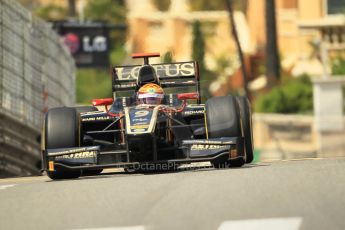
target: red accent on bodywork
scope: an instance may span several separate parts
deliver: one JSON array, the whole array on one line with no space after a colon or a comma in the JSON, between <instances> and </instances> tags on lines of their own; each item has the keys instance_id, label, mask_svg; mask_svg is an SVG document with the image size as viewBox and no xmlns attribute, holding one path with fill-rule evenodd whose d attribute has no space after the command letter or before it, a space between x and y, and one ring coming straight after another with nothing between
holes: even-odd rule
<instances>
[{"instance_id":1,"label":"red accent on bodywork","mask_svg":"<svg viewBox=\"0 0 345 230\"><path fill-rule=\"evenodd\" d=\"M198 99L199 98L199 94L197 92L194 92L190 93L185 93L177 94L177 98L180 100L194 99Z\"/></svg>"},{"instance_id":2,"label":"red accent on bodywork","mask_svg":"<svg viewBox=\"0 0 345 230\"><path fill-rule=\"evenodd\" d=\"M104 98L100 99L93 99L92 101L92 105L95 106L99 106L106 105L104 106L111 105L113 103L113 99L111 98Z\"/></svg>"},{"instance_id":3,"label":"red accent on bodywork","mask_svg":"<svg viewBox=\"0 0 345 230\"><path fill-rule=\"evenodd\" d=\"M113 113L108 110L107 109L107 114L112 117L119 117L123 116L123 114L119 114L121 113L117 114Z\"/></svg>"},{"instance_id":4,"label":"red accent on bodywork","mask_svg":"<svg viewBox=\"0 0 345 230\"><path fill-rule=\"evenodd\" d=\"M160 53L134 53L133 55L132 53L132 58L136 58L151 57L160 57Z\"/></svg>"}]
</instances>

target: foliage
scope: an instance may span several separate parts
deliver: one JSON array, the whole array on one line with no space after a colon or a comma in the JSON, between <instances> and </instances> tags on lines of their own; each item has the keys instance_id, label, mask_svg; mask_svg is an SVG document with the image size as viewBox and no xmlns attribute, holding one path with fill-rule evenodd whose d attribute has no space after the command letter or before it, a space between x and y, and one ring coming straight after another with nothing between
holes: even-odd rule
<instances>
[{"instance_id":1,"label":"foliage","mask_svg":"<svg viewBox=\"0 0 345 230\"><path fill-rule=\"evenodd\" d=\"M169 63L174 62L172 52L167 52L163 55L162 60L164 63Z\"/></svg>"},{"instance_id":2,"label":"foliage","mask_svg":"<svg viewBox=\"0 0 345 230\"><path fill-rule=\"evenodd\" d=\"M205 0L189 0L190 5L192 10L196 11L209 10L224 10L226 9L226 5L224 0L211 0L213 1Z\"/></svg>"},{"instance_id":3,"label":"foliage","mask_svg":"<svg viewBox=\"0 0 345 230\"><path fill-rule=\"evenodd\" d=\"M18 0L18 2L26 8L32 11L35 7L36 8L40 5L39 3L35 1L35 2L31 0Z\"/></svg>"},{"instance_id":4,"label":"foliage","mask_svg":"<svg viewBox=\"0 0 345 230\"><path fill-rule=\"evenodd\" d=\"M201 25L200 21L197 21L193 23L193 34L192 53L192 59L198 61L200 70L200 72L203 72L205 69L204 59L205 55L205 42L203 34L201 29Z\"/></svg>"},{"instance_id":5,"label":"foliage","mask_svg":"<svg viewBox=\"0 0 345 230\"><path fill-rule=\"evenodd\" d=\"M56 5L51 4L43 7L41 7L36 9L34 13L39 17L44 19L47 20L60 20L64 19L68 16L68 12L66 8Z\"/></svg>"},{"instance_id":6,"label":"foliage","mask_svg":"<svg viewBox=\"0 0 345 230\"><path fill-rule=\"evenodd\" d=\"M331 70L333 75L345 75L345 58L344 58L341 56L337 56L336 58L332 60L331 65Z\"/></svg>"},{"instance_id":7,"label":"foliage","mask_svg":"<svg viewBox=\"0 0 345 230\"><path fill-rule=\"evenodd\" d=\"M77 100L78 104L90 104L92 99L97 98L103 98L112 97L111 78L108 71L104 70L88 69L78 69L77 72Z\"/></svg>"},{"instance_id":8,"label":"foliage","mask_svg":"<svg viewBox=\"0 0 345 230\"><path fill-rule=\"evenodd\" d=\"M244 11L246 7L247 1L243 0L211 0L213 1L207 0L189 0L189 2L192 11L203 11L222 10L227 10L226 3L226 1L231 1L233 4L234 9Z\"/></svg>"},{"instance_id":9,"label":"foliage","mask_svg":"<svg viewBox=\"0 0 345 230\"><path fill-rule=\"evenodd\" d=\"M119 65L123 64L123 61L128 55L123 45L121 44L117 44L110 52L110 63L113 67L115 65Z\"/></svg>"},{"instance_id":10,"label":"foliage","mask_svg":"<svg viewBox=\"0 0 345 230\"><path fill-rule=\"evenodd\" d=\"M91 69L82 69L77 72L77 103L88 104L94 98L112 97L111 82L111 78L108 68L107 70ZM103 20L113 24L126 24L126 9L124 0L89 0L84 10L85 18L95 20ZM110 36L112 43L110 54L110 62L112 66L121 64L126 55L127 55L124 46L126 35L125 31L114 30Z\"/></svg>"},{"instance_id":11,"label":"foliage","mask_svg":"<svg viewBox=\"0 0 345 230\"><path fill-rule=\"evenodd\" d=\"M331 61L331 70L333 75L338 76L344 76L345 74L345 59L344 57L339 55ZM343 97L343 101L345 102L345 86L342 87ZM345 103L344 104L344 113L345 111Z\"/></svg>"},{"instance_id":12,"label":"foliage","mask_svg":"<svg viewBox=\"0 0 345 230\"><path fill-rule=\"evenodd\" d=\"M120 23L125 23L126 19L126 14L125 1L123 0L116 0L118 1L110 0L89 0L84 10L85 17L89 19L98 20L104 20L113 23L117 24Z\"/></svg>"},{"instance_id":13,"label":"foliage","mask_svg":"<svg viewBox=\"0 0 345 230\"><path fill-rule=\"evenodd\" d=\"M212 73L208 70L206 68L204 59L205 55L205 39L202 30L202 25L199 21L195 21L193 24L193 35L192 52L192 56L193 60L197 61L199 65L199 70L201 85L201 93L203 97L203 101L204 100L211 95L210 94L208 90L208 86L210 82L210 78L212 77Z\"/></svg>"},{"instance_id":14,"label":"foliage","mask_svg":"<svg viewBox=\"0 0 345 230\"><path fill-rule=\"evenodd\" d=\"M155 0L153 1L158 10L163 11L167 11L169 9L171 2L171 0Z\"/></svg>"},{"instance_id":15,"label":"foliage","mask_svg":"<svg viewBox=\"0 0 345 230\"><path fill-rule=\"evenodd\" d=\"M88 0L84 10L84 15L86 19L97 20L103 20L113 24L126 24L126 13L127 13L124 0ZM124 31L114 30L111 34L111 39L118 44L125 44L126 33Z\"/></svg>"},{"instance_id":16,"label":"foliage","mask_svg":"<svg viewBox=\"0 0 345 230\"><path fill-rule=\"evenodd\" d=\"M311 82L308 76L304 75L297 78L285 77L282 81L281 85L274 87L271 91L257 99L255 105L255 109L257 112L274 113L282 113L286 114L293 113L311 113L313 108L313 95Z\"/></svg>"}]
</instances>

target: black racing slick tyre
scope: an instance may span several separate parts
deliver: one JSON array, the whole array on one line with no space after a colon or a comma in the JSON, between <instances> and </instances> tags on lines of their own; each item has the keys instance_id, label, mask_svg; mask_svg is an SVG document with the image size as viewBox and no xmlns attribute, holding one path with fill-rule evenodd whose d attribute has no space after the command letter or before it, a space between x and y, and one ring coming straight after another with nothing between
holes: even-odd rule
<instances>
[{"instance_id":1,"label":"black racing slick tyre","mask_svg":"<svg viewBox=\"0 0 345 230\"><path fill-rule=\"evenodd\" d=\"M206 114L206 119L208 134L208 138L231 137L241 137L242 133L240 117L240 111L238 103L235 97L228 95L230 96L215 97L208 99L205 106ZM239 159L230 160L226 159L218 159L211 162L215 168L229 167L241 167L244 163L243 158ZM239 156L243 156L244 151L244 147L242 143L238 143L237 148L237 152Z\"/></svg>"},{"instance_id":2,"label":"black racing slick tyre","mask_svg":"<svg viewBox=\"0 0 345 230\"><path fill-rule=\"evenodd\" d=\"M238 103L240 108L240 112L242 123L243 128L244 142L246 157L246 163L250 163L252 162L254 157L253 150L253 142L252 125L252 121L251 106L249 101L247 97L243 96L239 96L241 97L237 97Z\"/></svg>"},{"instance_id":3,"label":"black racing slick tyre","mask_svg":"<svg viewBox=\"0 0 345 230\"><path fill-rule=\"evenodd\" d=\"M241 136L241 129L239 108L235 97L231 96L223 96L221 97L214 97L207 100L205 105L206 113L206 118L208 134L208 138L229 137L234 137Z\"/></svg>"},{"instance_id":4,"label":"black racing slick tyre","mask_svg":"<svg viewBox=\"0 0 345 230\"><path fill-rule=\"evenodd\" d=\"M45 117L44 127L45 149L66 148L75 147L79 146L79 120L78 115L76 109L72 108L64 107L59 108L53 108L48 111ZM59 179L65 179L78 178L81 174L81 170L69 170L59 167L55 167L54 171L47 170L48 177L54 180Z\"/></svg>"}]
</instances>

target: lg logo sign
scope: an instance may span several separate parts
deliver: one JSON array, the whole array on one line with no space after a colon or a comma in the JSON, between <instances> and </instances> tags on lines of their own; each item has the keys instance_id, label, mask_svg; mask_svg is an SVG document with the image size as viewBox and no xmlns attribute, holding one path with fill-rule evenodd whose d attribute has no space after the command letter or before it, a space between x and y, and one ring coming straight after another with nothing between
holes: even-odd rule
<instances>
[{"instance_id":1,"label":"lg logo sign","mask_svg":"<svg viewBox=\"0 0 345 230\"><path fill-rule=\"evenodd\" d=\"M82 40L82 52L90 53L99 52L103 52L107 51L107 38L104 36L100 35L93 37L87 36L89 35L84 35L81 40ZM76 54L79 50L81 46L80 45L80 40L77 34L73 33L69 33L64 36L64 42L69 48L72 54Z\"/></svg>"},{"instance_id":2,"label":"lg logo sign","mask_svg":"<svg viewBox=\"0 0 345 230\"><path fill-rule=\"evenodd\" d=\"M62 37L62 40L69 49L75 61L76 67L109 67L109 52L110 44L109 31L108 24L101 22L90 22L85 23L67 22L58 22L55 24L55 28Z\"/></svg>"},{"instance_id":3,"label":"lg logo sign","mask_svg":"<svg viewBox=\"0 0 345 230\"><path fill-rule=\"evenodd\" d=\"M82 39L84 52L103 52L107 50L107 41L106 37L102 36L99 35L92 38L88 36L84 36L83 39Z\"/></svg>"}]
</instances>

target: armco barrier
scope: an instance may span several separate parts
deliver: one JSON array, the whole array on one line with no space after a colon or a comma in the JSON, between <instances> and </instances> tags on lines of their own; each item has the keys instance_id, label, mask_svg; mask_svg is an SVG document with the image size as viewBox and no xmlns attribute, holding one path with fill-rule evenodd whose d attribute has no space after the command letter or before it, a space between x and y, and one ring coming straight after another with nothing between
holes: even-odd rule
<instances>
[{"instance_id":1,"label":"armco barrier","mask_svg":"<svg viewBox=\"0 0 345 230\"><path fill-rule=\"evenodd\" d=\"M51 28L50 24L31 15L31 13L14 0L0 0L0 177L11 175L26 175L38 173L38 164L40 160L39 147L36 139L40 131L44 113L48 108L65 105L73 105L75 101L75 64L67 49L61 42L58 36Z\"/></svg>"}]
</instances>

